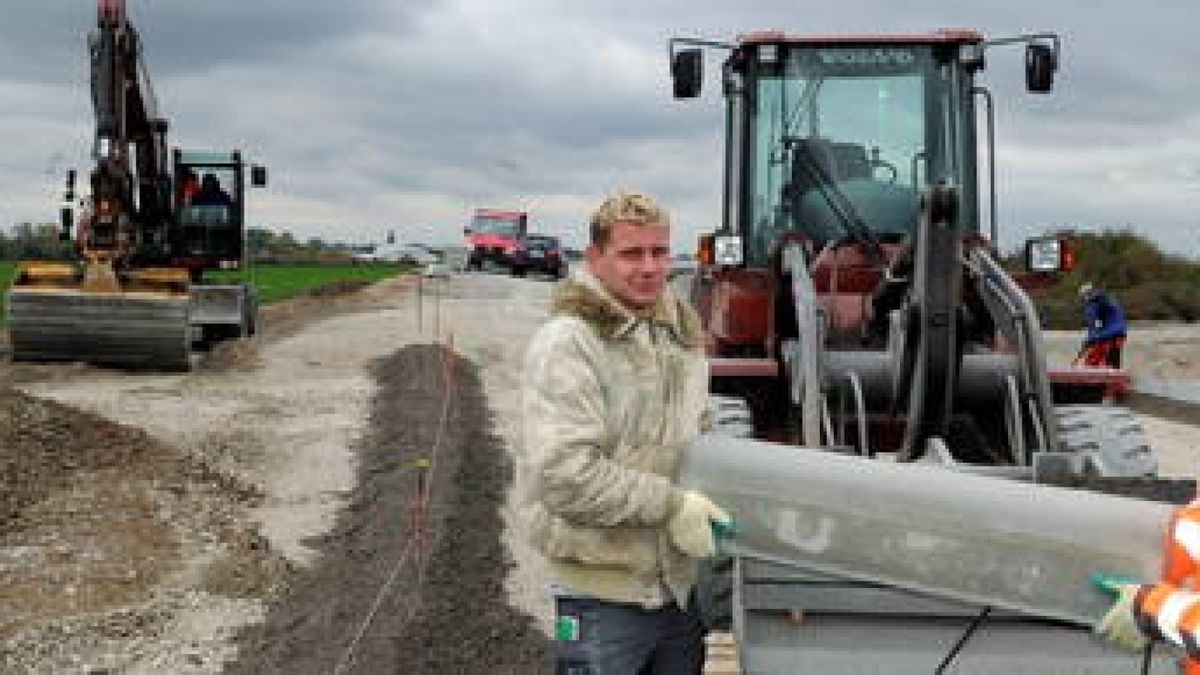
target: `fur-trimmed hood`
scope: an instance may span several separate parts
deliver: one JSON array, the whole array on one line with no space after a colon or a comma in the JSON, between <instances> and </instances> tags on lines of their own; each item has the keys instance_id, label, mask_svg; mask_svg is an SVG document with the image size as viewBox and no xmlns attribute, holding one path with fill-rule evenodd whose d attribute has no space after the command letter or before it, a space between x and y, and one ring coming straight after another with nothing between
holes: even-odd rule
<instances>
[{"instance_id":1,"label":"fur-trimmed hood","mask_svg":"<svg viewBox=\"0 0 1200 675\"><path fill-rule=\"evenodd\" d=\"M704 344L703 328L699 317L692 308L676 296L669 284L650 312L638 314L623 305L611 295L598 279L585 269L578 268L573 270L570 278L559 284L555 291L552 306L552 314L578 317L593 327L603 339L619 338L629 333L639 321L646 320L669 329L677 341L689 347L698 347Z\"/></svg>"}]
</instances>

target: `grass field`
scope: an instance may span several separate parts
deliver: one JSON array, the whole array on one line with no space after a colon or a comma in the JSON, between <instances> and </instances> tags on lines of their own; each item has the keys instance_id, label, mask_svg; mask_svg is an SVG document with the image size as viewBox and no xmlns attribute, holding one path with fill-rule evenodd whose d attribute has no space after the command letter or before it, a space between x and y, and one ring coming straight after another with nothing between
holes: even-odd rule
<instances>
[{"instance_id":1,"label":"grass field","mask_svg":"<svg viewBox=\"0 0 1200 675\"><path fill-rule=\"evenodd\" d=\"M268 304L290 298L335 282L350 280L360 280L371 282L405 273L412 270L412 266L383 264L337 266L317 265L262 265L254 267L250 272L249 278L258 289L260 303ZM212 280L238 280L243 278L241 272L231 273L209 273Z\"/></svg>"},{"instance_id":2,"label":"grass field","mask_svg":"<svg viewBox=\"0 0 1200 675\"><path fill-rule=\"evenodd\" d=\"M371 282L412 271L412 266L385 264L364 265L263 265L254 267L250 273L250 278L258 288L260 303L269 304L290 298L335 282L350 280L362 280ZM0 261L0 295L6 293L11 280L15 263L8 261ZM242 278L242 272L217 272L210 275L213 280L238 280ZM6 312L0 314L0 326L6 322Z\"/></svg>"},{"instance_id":3,"label":"grass field","mask_svg":"<svg viewBox=\"0 0 1200 675\"><path fill-rule=\"evenodd\" d=\"M15 267L15 263L11 261L0 261L0 298L5 295L12 279L13 272ZM0 324L5 323L7 311L5 307L4 312L0 312Z\"/></svg>"}]
</instances>

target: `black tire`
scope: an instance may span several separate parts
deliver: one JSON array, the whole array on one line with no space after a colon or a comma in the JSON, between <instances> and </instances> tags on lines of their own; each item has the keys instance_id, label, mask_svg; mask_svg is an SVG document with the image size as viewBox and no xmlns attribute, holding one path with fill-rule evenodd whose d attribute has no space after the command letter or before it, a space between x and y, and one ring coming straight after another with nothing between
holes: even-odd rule
<instances>
[{"instance_id":1,"label":"black tire","mask_svg":"<svg viewBox=\"0 0 1200 675\"><path fill-rule=\"evenodd\" d=\"M257 333L258 313L258 306L257 297L252 288L246 287L246 297L241 329L241 337L249 338L253 336Z\"/></svg>"},{"instance_id":2,"label":"black tire","mask_svg":"<svg viewBox=\"0 0 1200 675\"><path fill-rule=\"evenodd\" d=\"M1057 426L1060 450L1079 453L1084 456L1087 470L1101 476L1112 477L1145 477L1157 475L1157 459L1150 446L1142 426L1128 409L1107 405L1063 405L1054 409Z\"/></svg>"},{"instance_id":3,"label":"black tire","mask_svg":"<svg viewBox=\"0 0 1200 675\"><path fill-rule=\"evenodd\" d=\"M526 270L524 267L516 266L515 265L511 267L511 275L515 277L522 277L526 276Z\"/></svg>"},{"instance_id":4,"label":"black tire","mask_svg":"<svg viewBox=\"0 0 1200 675\"><path fill-rule=\"evenodd\" d=\"M697 604L703 624L709 631L727 631L732 629L733 609L733 572L734 560L726 555L702 560L699 566L696 588Z\"/></svg>"}]
</instances>

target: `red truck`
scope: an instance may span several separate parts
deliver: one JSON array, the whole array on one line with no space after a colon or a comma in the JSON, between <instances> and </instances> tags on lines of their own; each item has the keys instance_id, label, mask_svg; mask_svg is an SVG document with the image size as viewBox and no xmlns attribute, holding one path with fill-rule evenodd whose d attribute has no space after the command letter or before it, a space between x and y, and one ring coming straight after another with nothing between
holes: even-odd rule
<instances>
[{"instance_id":1,"label":"red truck","mask_svg":"<svg viewBox=\"0 0 1200 675\"><path fill-rule=\"evenodd\" d=\"M491 262L505 268L511 268L513 254L527 233L528 213L521 211L510 211L480 208L475 210L470 226L464 229L469 250L468 269L483 269L485 263Z\"/></svg>"}]
</instances>

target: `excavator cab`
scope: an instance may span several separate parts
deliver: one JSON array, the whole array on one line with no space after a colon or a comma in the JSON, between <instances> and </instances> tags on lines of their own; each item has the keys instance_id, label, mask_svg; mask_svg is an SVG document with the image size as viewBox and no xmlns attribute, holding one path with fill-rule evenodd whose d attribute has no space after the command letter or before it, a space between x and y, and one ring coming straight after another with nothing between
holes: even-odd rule
<instances>
[{"instance_id":1,"label":"excavator cab","mask_svg":"<svg viewBox=\"0 0 1200 675\"><path fill-rule=\"evenodd\" d=\"M173 255L197 274L205 269L242 269L245 240L245 207L246 167L239 152L185 151L177 148L174 152L175 200L175 230L172 243ZM265 168L252 166L250 187L263 187L266 183Z\"/></svg>"}]
</instances>

